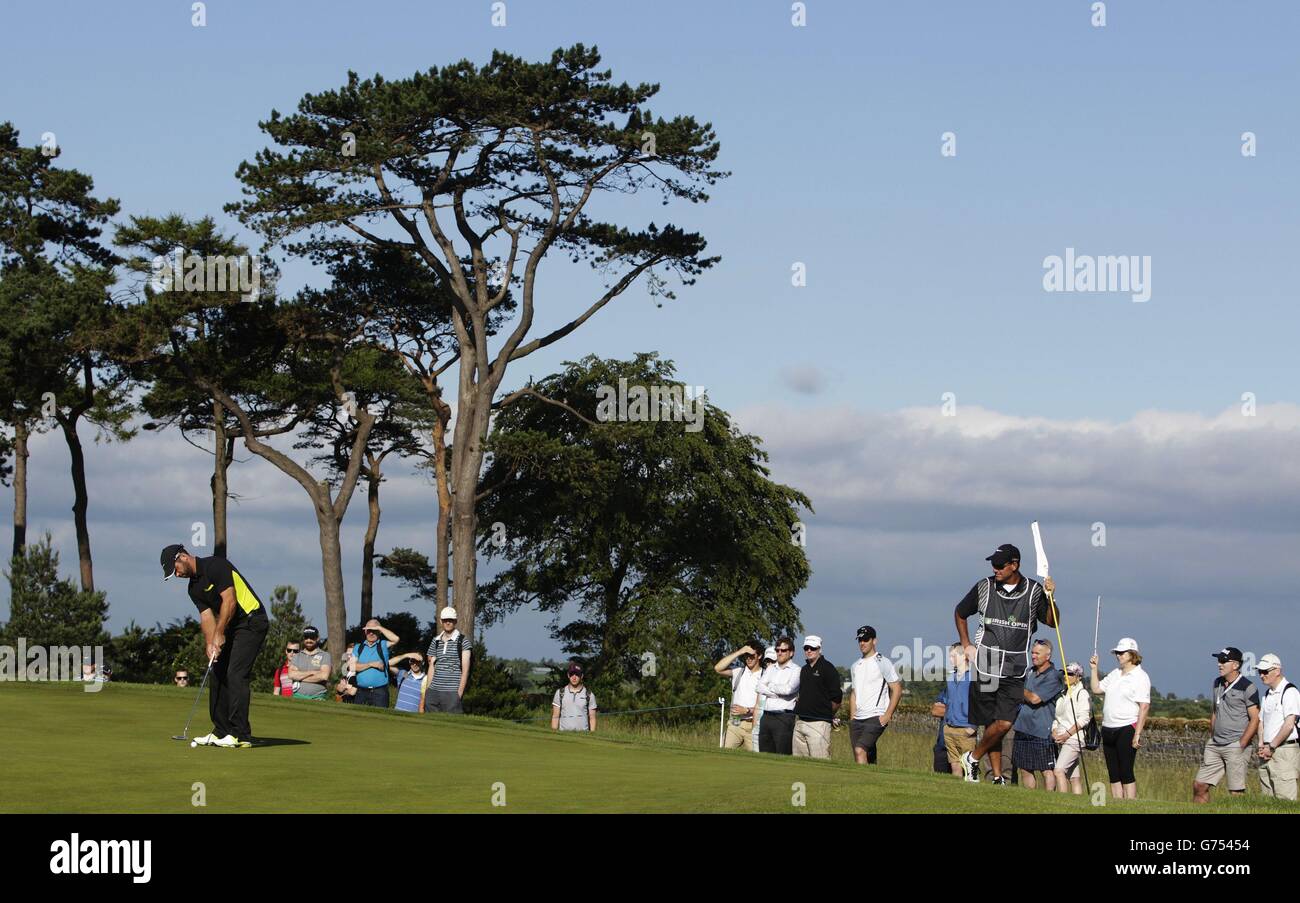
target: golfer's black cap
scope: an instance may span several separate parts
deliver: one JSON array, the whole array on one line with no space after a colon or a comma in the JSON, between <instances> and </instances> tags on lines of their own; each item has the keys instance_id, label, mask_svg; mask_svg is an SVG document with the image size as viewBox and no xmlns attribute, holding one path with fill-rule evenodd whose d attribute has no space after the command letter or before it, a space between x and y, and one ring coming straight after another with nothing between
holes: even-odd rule
<instances>
[{"instance_id":1,"label":"golfer's black cap","mask_svg":"<svg viewBox=\"0 0 1300 903\"><path fill-rule=\"evenodd\" d=\"M1003 544L996 549L994 553L986 558L986 560L992 562L993 566L999 569L1006 566L1009 562L1019 562L1021 558L1019 549L1013 545L1009 544Z\"/></svg>"},{"instance_id":2,"label":"golfer's black cap","mask_svg":"<svg viewBox=\"0 0 1300 903\"><path fill-rule=\"evenodd\" d=\"M172 544L163 548L160 556L160 560L164 576L164 580L170 579L174 574L174 566L177 556L184 551L184 547L179 544Z\"/></svg>"},{"instance_id":3,"label":"golfer's black cap","mask_svg":"<svg viewBox=\"0 0 1300 903\"><path fill-rule=\"evenodd\" d=\"M1243 662L1243 653L1238 649L1234 647L1226 647L1211 654L1215 658L1221 663L1228 661L1234 661L1240 664Z\"/></svg>"},{"instance_id":4,"label":"golfer's black cap","mask_svg":"<svg viewBox=\"0 0 1300 903\"><path fill-rule=\"evenodd\" d=\"M869 625L865 625L858 628L856 634L858 641L868 641L876 638L877 634L875 628Z\"/></svg>"}]
</instances>

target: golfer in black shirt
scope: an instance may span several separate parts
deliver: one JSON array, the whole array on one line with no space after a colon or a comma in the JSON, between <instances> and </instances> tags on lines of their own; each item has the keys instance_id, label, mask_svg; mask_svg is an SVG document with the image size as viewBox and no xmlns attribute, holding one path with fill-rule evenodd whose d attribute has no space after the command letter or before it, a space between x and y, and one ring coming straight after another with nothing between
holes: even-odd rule
<instances>
[{"instance_id":1,"label":"golfer in black shirt","mask_svg":"<svg viewBox=\"0 0 1300 903\"><path fill-rule=\"evenodd\" d=\"M199 613L209 660L213 662L209 683L209 708L214 730L210 734L194 739L197 744L230 747L250 747L252 736L248 715L251 691L250 678L254 662L264 643L269 626L265 606L237 569L222 556L197 558L187 553L181 545L169 545L161 552L161 563L165 580L175 576L189 578L188 593Z\"/></svg>"}]
</instances>

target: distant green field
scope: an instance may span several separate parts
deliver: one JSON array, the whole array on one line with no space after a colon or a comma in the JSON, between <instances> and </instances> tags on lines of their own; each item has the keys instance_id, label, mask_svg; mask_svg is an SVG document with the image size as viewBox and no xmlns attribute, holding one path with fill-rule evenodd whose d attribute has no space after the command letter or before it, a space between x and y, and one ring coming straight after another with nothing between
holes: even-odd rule
<instances>
[{"instance_id":1,"label":"distant green field","mask_svg":"<svg viewBox=\"0 0 1300 903\"><path fill-rule=\"evenodd\" d=\"M554 734L543 727L470 717L409 715L357 707L255 696L251 716L255 735L271 743L246 750L196 748L168 738L181 730L194 693L169 687L109 684L100 693L88 693L78 684L2 683L0 689L5 778L0 784L0 812L93 812L758 812L1192 812L1192 805L1151 800L1093 808L1086 798L962 783L957 779L888 767L874 768L707 749L656 740ZM1216 804L1216 811L1286 811L1290 808L1256 798ZM190 736L209 729L203 700ZM204 785L206 808L192 805L196 782ZM805 806L793 804L802 784Z\"/></svg>"}]
</instances>

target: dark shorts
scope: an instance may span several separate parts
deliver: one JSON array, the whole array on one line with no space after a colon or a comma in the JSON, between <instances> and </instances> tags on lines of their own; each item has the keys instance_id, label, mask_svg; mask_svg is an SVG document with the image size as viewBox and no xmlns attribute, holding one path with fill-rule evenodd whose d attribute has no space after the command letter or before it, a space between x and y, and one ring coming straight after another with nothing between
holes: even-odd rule
<instances>
[{"instance_id":1,"label":"dark shorts","mask_svg":"<svg viewBox=\"0 0 1300 903\"><path fill-rule=\"evenodd\" d=\"M1012 753L1012 762L1015 767L1021 770L1035 772L1049 772L1054 770L1056 758L1059 751L1056 744L1048 738L1040 738L1017 732L1014 738Z\"/></svg>"},{"instance_id":2,"label":"dark shorts","mask_svg":"<svg viewBox=\"0 0 1300 903\"><path fill-rule=\"evenodd\" d=\"M972 724L985 727L996 721L1014 722L1024 698L1024 678L999 678L995 687L991 681L976 674L970 683L968 700L969 706L969 717Z\"/></svg>"},{"instance_id":3,"label":"dark shorts","mask_svg":"<svg viewBox=\"0 0 1300 903\"><path fill-rule=\"evenodd\" d=\"M852 748L861 748L870 751L874 750L879 739L888 726L882 725L878 716L866 719L855 719L850 721L850 736Z\"/></svg>"}]
</instances>

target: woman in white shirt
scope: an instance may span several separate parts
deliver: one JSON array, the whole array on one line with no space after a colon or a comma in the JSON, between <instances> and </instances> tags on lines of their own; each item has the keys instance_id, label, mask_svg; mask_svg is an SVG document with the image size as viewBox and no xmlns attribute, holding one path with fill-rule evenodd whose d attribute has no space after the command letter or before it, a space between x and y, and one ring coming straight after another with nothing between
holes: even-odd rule
<instances>
[{"instance_id":1,"label":"woman in white shirt","mask_svg":"<svg viewBox=\"0 0 1300 903\"><path fill-rule=\"evenodd\" d=\"M1092 719L1091 699L1082 682L1084 668L1077 662L1070 662L1066 670L1067 691L1057 699L1052 730L1053 740L1061 747L1054 766L1057 791L1065 793L1083 794L1082 774L1079 762L1084 750L1084 731Z\"/></svg>"},{"instance_id":2,"label":"woman in white shirt","mask_svg":"<svg viewBox=\"0 0 1300 903\"><path fill-rule=\"evenodd\" d=\"M1120 665L1100 681L1096 654L1091 659L1091 689L1094 694L1104 694L1102 729L1102 742L1114 799L1136 799L1137 792L1134 768L1137 752L1141 745L1141 736L1150 708L1151 680L1141 666L1142 658L1136 640L1125 637L1112 650Z\"/></svg>"}]
</instances>

